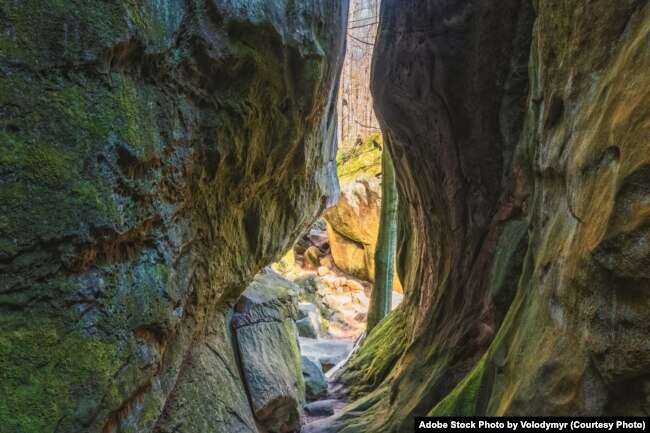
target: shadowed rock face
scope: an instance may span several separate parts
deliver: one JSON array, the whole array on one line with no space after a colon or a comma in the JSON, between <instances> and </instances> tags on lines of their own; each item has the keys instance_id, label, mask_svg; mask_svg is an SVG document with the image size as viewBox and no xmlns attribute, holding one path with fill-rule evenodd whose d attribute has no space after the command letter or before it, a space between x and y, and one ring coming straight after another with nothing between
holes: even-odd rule
<instances>
[{"instance_id":1,"label":"shadowed rock face","mask_svg":"<svg viewBox=\"0 0 650 433\"><path fill-rule=\"evenodd\" d=\"M537 20L527 1L471 2L451 1L384 1L371 83L378 115L398 173L402 217L399 264L405 291L405 302L376 329L342 375L359 399L323 431L409 431L412 427L411 415L650 414L648 265L648 167L650 135L648 28L650 24L650 4L638 0L615 6L605 1L535 1Z\"/></svg>"},{"instance_id":2,"label":"shadowed rock face","mask_svg":"<svg viewBox=\"0 0 650 433\"><path fill-rule=\"evenodd\" d=\"M233 356L226 312L253 275L282 254L338 194L335 177L336 83L342 59L347 2L318 0L233 2L224 0L75 2L65 1L5 2L0 3L0 354L0 416L3 432L234 432L257 431Z\"/></svg>"},{"instance_id":3,"label":"shadowed rock face","mask_svg":"<svg viewBox=\"0 0 650 433\"><path fill-rule=\"evenodd\" d=\"M531 53L531 91L528 116L521 145L533 172L533 191L530 204L530 243L517 294L499 334L486 356L486 373L477 398L488 403L483 410L490 414L527 414L650 415L650 282L648 268L650 261L648 201L650 197L650 89L648 35L650 27L650 3L634 0L615 6L605 1L539 2L536 35Z\"/></svg>"},{"instance_id":4,"label":"shadowed rock face","mask_svg":"<svg viewBox=\"0 0 650 433\"><path fill-rule=\"evenodd\" d=\"M527 89L527 64L533 18L532 8L526 1L491 2L434 1L384 2L373 68L372 85L376 109L397 173L400 198L400 233L398 267L405 293L404 303L370 336L361 352L350 364L342 378L353 385L353 394L358 396L376 390L358 404L373 415L361 423L367 431L407 431L412 428L411 414L425 414L461 380L489 345L511 299L522 260L514 251L523 252L526 232L522 214L524 196L519 185L522 176L510 167L524 118ZM502 247L499 242L503 235L509 237Z\"/></svg>"}]
</instances>

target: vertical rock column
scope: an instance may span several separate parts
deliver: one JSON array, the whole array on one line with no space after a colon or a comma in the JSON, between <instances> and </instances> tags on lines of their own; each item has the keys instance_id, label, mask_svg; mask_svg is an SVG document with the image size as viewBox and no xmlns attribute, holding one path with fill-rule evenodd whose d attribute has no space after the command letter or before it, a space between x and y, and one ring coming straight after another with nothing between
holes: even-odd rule
<instances>
[{"instance_id":1,"label":"vertical rock column","mask_svg":"<svg viewBox=\"0 0 650 433\"><path fill-rule=\"evenodd\" d=\"M330 432L351 424L368 432L397 431L412 429L411 415L646 415L650 412L647 337L650 333L648 284L648 166L650 135L648 29L650 25L650 4L635 0L616 5L606 1L575 1L533 1L537 16L534 27L528 1L471 3L457 1L384 3L373 74L377 113L391 144L403 206L399 260L405 288L405 303L373 332L345 374L359 400L333 422ZM366 412L359 420L350 415L361 408ZM524 105L527 81L530 95Z\"/></svg>"},{"instance_id":2,"label":"vertical rock column","mask_svg":"<svg viewBox=\"0 0 650 433\"><path fill-rule=\"evenodd\" d=\"M524 120L528 87L527 68L534 14L530 2L518 0L477 2L451 0L437 1L383 0L371 82L376 112L395 165L400 201L400 221L397 263L405 294L404 303L377 326L341 377L352 386L353 397L363 397L338 419L339 425L354 425L367 432L410 431L414 414L425 414L454 388L478 361L491 342L515 292L526 243L524 168L515 152ZM358 420L352 414L362 407L366 412Z\"/></svg>"},{"instance_id":3,"label":"vertical rock column","mask_svg":"<svg viewBox=\"0 0 650 433\"><path fill-rule=\"evenodd\" d=\"M301 357L295 321L297 317L297 302L299 289L297 285L282 278L269 269L257 276L252 284L248 286L236 304L232 324L234 330L242 372L255 417L272 433L294 432L300 429L300 417L305 398L305 385L302 373Z\"/></svg>"}]
</instances>

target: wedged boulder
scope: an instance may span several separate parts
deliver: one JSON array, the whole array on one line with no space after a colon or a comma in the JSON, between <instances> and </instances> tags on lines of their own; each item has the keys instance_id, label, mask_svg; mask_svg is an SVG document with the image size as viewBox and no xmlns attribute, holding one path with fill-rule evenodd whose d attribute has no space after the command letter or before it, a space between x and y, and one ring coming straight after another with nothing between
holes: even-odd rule
<instances>
[{"instance_id":1,"label":"wedged boulder","mask_svg":"<svg viewBox=\"0 0 650 433\"><path fill-rule=\"evenodd\" d=\"M320 363L318 359L303 355L301 357L302 369L305 385L305 392L307 401L312 401L325 396L327 393L328 380L323 371Z\"/></svg>"},{"instance_id":2,"label":"wedged boulder","mask_svg":"<svg viewBox=\"0 0 650 433\"><path fill-rule=\"evenodd\" d=\"M254 415L270 432L279 433L294 431L299 428L301 408L305 399L305 385L302 372L302 364L296 328L294 322L297 310L297 286L281 277L270 269L256 276L251 285L244 291L236 305L232 321L245 383L248 390Z\"/></svg>"},{"instance_id":3,"label":"wedged boulder","mask_svg":"<svg viewBox=\"0 0 650 433\"><path fill-rule=\"evenodd\" d=\"M332 256L337 267L346 273L360 279L368 281L374 278L374 246L366 245L343 235L335 230L329 222L327 226L327 231L330 241L330 245Z\"/></svg>"}]
</instances>

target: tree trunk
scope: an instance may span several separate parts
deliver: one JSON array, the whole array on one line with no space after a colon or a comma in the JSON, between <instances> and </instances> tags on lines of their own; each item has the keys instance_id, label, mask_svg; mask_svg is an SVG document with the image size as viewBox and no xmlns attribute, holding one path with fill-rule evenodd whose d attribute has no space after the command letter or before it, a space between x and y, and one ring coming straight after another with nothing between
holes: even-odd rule
<instances>
[{"instance_id":1,"label":"tree trunk","mask_svg":"<svg viewBox=\"0 0 650 433\"><path fill-rule=\"evenodd\" d=\"M374 285L371 295L368 313L367 328L367 334L390 312L394 274L397 227L398 195L396 186L394 169L390 154L384 142L384 148L382 154L382 199L379 232L375 255L375 274Z\"/></svg>"}]
</instances>

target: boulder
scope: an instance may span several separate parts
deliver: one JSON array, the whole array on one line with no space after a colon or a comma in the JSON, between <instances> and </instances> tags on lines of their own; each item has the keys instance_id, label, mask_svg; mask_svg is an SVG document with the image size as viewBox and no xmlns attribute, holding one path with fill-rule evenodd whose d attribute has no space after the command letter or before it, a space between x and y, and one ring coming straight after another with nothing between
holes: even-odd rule
<instances>
[{"instance_id":1,"label":"boulder","mask_svg":"<svg viewBox=\"0 0 650 433\"><path fill-rule=\"evenodd\" d=\"M303 337L314 338L318 338L319 336L318 327L308 318L303 318L305 319L300 319L296 321L296 325L299 336Z\"/></svg>"},{"instance_id":2,"label":"boulder","mask_svg":"<svg viewBox=\"0 0 650 433\"><path fill-rule=\"evenodd\" d=\"M300 302L298 306L298 319L296 323L299 335L302 337L317 338L324 334L325 328L320 311L314 304L307 302Z\"/></svg>"},{"instance_id":3,"label":"boulder","mask_svg":"<svg viewBox=\"0 0 650 433\"><path fill-rule=\"evenodd\" d=\"M301 359L302 363L302 373L304 378L305 388L305 393L307 401L312 401L322 397L327 394L328 379L323 372L320 362L316 359L308 356L302 355Z\"/></svg>"},{"instance_id":4,"label":"boulder","mask_svg":"<svg viewBox=\"0 0 650 433\"><path fill-rule=\"evenodd\" d=\"M327 229L329 239L332 257L336 266L344 272L350 275L363 280L370 281L374 278L374 246L367 246L357 241L351 239L338 232L328 222Z\"/></svg>"},{"instance_id":5,"label":"boulder","mask_svg":"<svg viewBox=\"0 0 650 433\"><path fill-rule=\"evenodd\" d=\"M318 360L324 372L326 372L347 358L353 347L353 342L345 340L319 339L319 340L301 337L300 342L301 351L303 355Z\"/></svg>"},{"instance_id":6,"label":"boulder","mask_svg":"<svg viewBox=\"0 0 650 433\"><path fill-rule=\"evenodd\" d=\"M256 277L241 296L235 307L232 324L237 342L244 380L248 390L254 415L270 432L288 432L299 428L300 410L305 398L305 384L303 379L301 358L294 321L297 314L297 299L298 287L269 269Z\"/></svg>"},{"instance_id":7,"label":"boulder","mask_svg":"<svg viewBox=\"0 0 650 433\"><path fill-rule=\"evenodd\" d=\"M309 246L303 255L304 264L311 268L316 268L320 267L320 253L317 247L313 246Z\"/></svg>"},{"instance_id":8,"label":"boulder","mask_svg":"<svg viewBox=\"0 0 650 433\"><path fill-rule=\"evenodd\" d=\"M324 215L327 222L327 234L329 238L332 257L337 267L350 275L370 282L374 281L374 257L379 226L381 205L381 184L380 180L381 166L381 152L372 142L381 142L381 135L374 134L366 138L361 145L340 153L337 160L341 191L341 198L335 206L327 210ZM395 278L394 290L402 291L399 278Z\"/></svg>"},{"instance_id":9,"label":"boulder","mask_svg":"<svg viewBox=\"0 0 650 433\"><path fill-rule=\"evenodd\" d=\"M335 400L319 400L307 404L304 408L305 413L311 416L316 417L325 417L329 416L334 415L334 406Z\"/></svg>"}]
</instances>

